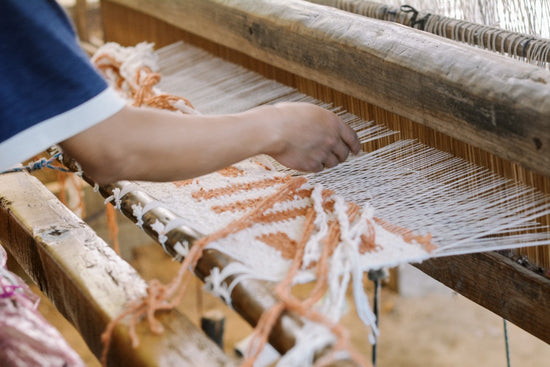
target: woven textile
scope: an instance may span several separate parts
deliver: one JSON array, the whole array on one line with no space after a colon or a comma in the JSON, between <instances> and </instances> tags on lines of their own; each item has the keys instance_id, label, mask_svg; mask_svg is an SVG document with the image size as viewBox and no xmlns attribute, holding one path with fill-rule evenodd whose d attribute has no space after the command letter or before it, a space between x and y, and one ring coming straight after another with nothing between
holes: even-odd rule
<instances>
[{"instance_id":1,"label":"woven textile","mask_svg":"<svg viewBox=\"0 0 550 367\"><path fill-rule=\"evenodd\" d=\"M320 174L305 176L281 168L266 157L251 158L214 173L186 181L166 183L132 182L114 190L110 199L119 209L122 198L129 192L143 192L154 200L146 204L134 204L131 214L141 226L143 214L158 206L170 210L178 218L168 223L158 220L151 225L160 244L167 246L169 232L183 225L205 236L199 243L206 248L216 249L236 260L223 269L212 269L204 287L231 303L231 291L241 280L249 278L280 282L276 292L282 303L267 313L259 328L287 307L300 310L313 309L332 323L343 315L347 289L351 286L360 319L377 333L373 316L363 289L363 272L406 263L419 262L431 257L548 242L547 234L514 234L520 229L538 228L533 219L550 211L544 197L494 176L460 160L413 142L399 141L373 152L350 158L348 162ZM140 100L139 105L158 106L159 99L169 100L161 106L182 113L225 113L238 112L258 105L280 101L306 101L322 104L292 89L261 77L186 45L178 44L154 53L151 45L141 44L130 50L110 43L99 51L95 61L111 81L125 96ZM331 335L308 322L294 349L279 362L281 366L306 365L315 350L335 341ZM391 132L339 110L336 111L356 129L363 142L388 136ZM300 303L288 295L286 286L320 280L323 284L319 286L320 293ZM182 259L190 254L190 244L180 242L169 245ZM160 69L170 75L154 87L144 80L161 80L154 72ZM196 109L186 100L171 97L164 92L188 96ZM532 200L527 205L522 196L528 192ZM235 276L230 284L222 282L230 276Z\"/></svg>"}]
</instances>

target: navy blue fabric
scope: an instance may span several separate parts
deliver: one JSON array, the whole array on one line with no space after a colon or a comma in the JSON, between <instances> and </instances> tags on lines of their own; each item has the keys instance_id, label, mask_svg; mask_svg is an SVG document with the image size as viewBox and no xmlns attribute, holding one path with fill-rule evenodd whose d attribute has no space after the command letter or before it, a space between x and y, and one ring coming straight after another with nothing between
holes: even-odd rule
<instances>
[{"instance_id":1,"label":"navy blue fabric","mask_svg":"<svg viewBox=\"0 0 550 367\"><path fill-rule=\"evenodd\" d=\"M53 0L0 0L0 142L1 142L35 124L74 108L98 94L107 88L107 84L90 63L87 56L79 47L75 33L63 9Z\"/></svg>"}]
</instances>

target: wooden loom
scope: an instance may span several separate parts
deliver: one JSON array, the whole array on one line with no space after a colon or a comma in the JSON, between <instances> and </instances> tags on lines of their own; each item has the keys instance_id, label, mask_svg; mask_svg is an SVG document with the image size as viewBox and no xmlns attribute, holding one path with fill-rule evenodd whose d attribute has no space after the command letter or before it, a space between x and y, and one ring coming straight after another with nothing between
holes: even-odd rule
<instances>
[{"instance_id":1,"label":"wooden loom","mask_svg":"<svg viewBox=\"0 0 550 367\"><path fill-rule=\"evenodd\" d=\"M511 63L501 64L486 54L407 29L295 1L282 6L258 2L234 1L230 5L222 1L155 1L109 0L102 3L107 40L132 45L145 40L160 46L181 40L203 47L211 52L293 86L319 99L333 102L366 119L373 119L401 132L404 137L416 137L426 144L469 159L533 186L550 193L550 112L547 74L531 68L515 80L503 82L497 74L513 67ZM545 341L550 342L549 320L544 314L550 304L549 281L499 254L491 253L432 260L419 265L422 270L485 307L501 315ZM12 249L35 275L39 284L65 305L59 307L80 329L97 355L99 349L97 336L102 330L101 324L91 323L83 310L89 309L89 302L99 303L94 320L113 317L116 312L104 304L101 296L82 296L82 303L68 301L63 290L54 288L55 278L61 274L43 272L44 268L52 269L57 253L31 244L34 238L44 235L35 228L49 228L39 223L22 223L25 209L16 206L20 197L13 197L3 191L2 209L3 241L21 243ZM437 43L443 64L450 65L452 59L464 72L488 64L476 85L458 85L448 76L426 68L422 58L428 51L424 45ZM243 303L234 305L252 324L270 301L269 293L254 306L244 305L250 293L263 292L257 285L244 284L235 298ZM363 44L350 38L343 42L338 36L347 31L337 26L350 21L365 34L383 33L388 26L396 35L378 44ZM162 348L173 348L175 336L168 336L159 347L146 347L135 357L137 365L147 365L162 357ZM199 276L206 276L213 264L225 261L223 257L207 255L199 265ZM528 250L529 256L548 269L550 260L546 249ZM284 351L292 341L292 333L281 333L271 342ZM4 185L25 184L32 191L41 189L18 178ZM222 365L231 365L221 355L208 352L206 358L214 358ZM486 93L482 83L495 83L495 94ZM52 228L49 239L65 233L66 228ZM115 342L118 348L125 349L125 334L121 331L120 341ZM154 216L169 219L170 213L159 210ZM178 316L166 316L168 325L176 324ZM397 57L400 49L410 54L406 60ZM88 294L89 283L74 294ZM188 332L181 330L170 329L181 338ZM65 276L69 287L77 274ZM514 99L525 102L513 104L509 92L515 92ZM101 189L106 196L111 195L112 187ZM202 354L194 349L186 355ZM67 227L82 226L78 221ZM111 361L116 362L116 354L111 354ZM489 116L494 124L486 124ZM60 220L67 221L67 213Z\"/></svg>"}]
</instances>

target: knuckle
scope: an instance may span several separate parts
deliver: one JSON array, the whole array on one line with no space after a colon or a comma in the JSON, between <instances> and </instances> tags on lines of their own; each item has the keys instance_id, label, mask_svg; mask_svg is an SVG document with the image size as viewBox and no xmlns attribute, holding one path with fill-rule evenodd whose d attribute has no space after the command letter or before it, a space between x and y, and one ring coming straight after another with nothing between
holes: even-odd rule
<instances>
[{"instance_id":1,"label":"knuckle","mask_svg":"<svg viewBox=\"0 0 550 367\"><path fill-rule=\"evenodd\" d=\"M329 148L333 148L337 146L337 139L333 136L332 135L328 135L325 139L325 145Z\"/></svg>"},{"instance_id":2,"label":"knuckle","mask_svg":"<svg viewBox=\"0 0 550 367\"><path fill-rule=\"evenodd\" d=\"M346 146L341 144L340 149L337 155L340 161L345 161L349 154L349 148Z\"/></svg>"}]
</instances>

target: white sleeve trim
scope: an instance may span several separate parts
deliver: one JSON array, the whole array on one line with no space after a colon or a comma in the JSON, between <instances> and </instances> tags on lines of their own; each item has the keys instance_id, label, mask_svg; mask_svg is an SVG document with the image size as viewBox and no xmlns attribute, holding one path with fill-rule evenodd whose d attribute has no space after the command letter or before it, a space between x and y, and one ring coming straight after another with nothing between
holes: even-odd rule
<instances>
[{"instance_id":1,"label":"white sleeve trim","mask_svg":"<svg viewBox=\"0 0 550 367\"><path fill-rule=\"evenodd\" d=\"M89 100L65 112L43 121L26 129L6 140L0 143L0 172L4 171L17 163L30 158L51 146L79 133L104 120L118 112L126 105L126 101L115 91L109 87Z\"/></svg>"}]
</instances>

